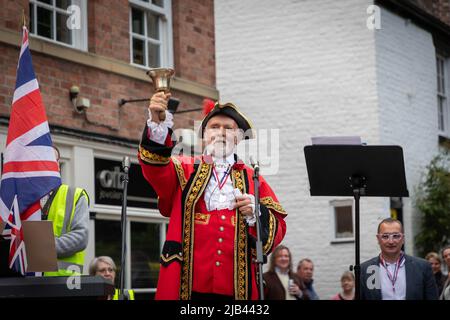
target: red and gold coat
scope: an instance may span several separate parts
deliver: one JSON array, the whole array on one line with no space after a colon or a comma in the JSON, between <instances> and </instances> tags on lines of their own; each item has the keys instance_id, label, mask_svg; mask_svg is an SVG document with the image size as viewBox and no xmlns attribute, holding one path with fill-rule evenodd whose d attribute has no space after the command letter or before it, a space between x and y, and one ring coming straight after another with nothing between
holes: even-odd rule
<instances>
[{"instance_id":1,"label":"red and gold coat","mask_svg":"<svg viewBox=\"0 0 450 320\"><path fill-rule=\"evenodd\" d=\"M202 156L196 157L170 156L174 145L170 139L171 129L164 145L151 141L147 136L148 129L146 125L142 138L138 155L144 177L151 184L158 196L158 206L162 215L170 218L168 229L160 260L161 264L156 295L156 299L165 300L190 300L194 284L197 291L209 293L223 293L211 290L211 282L206 286L204 278L209 271L208 260L212 269L215 263L220 264L223 271L229 270L233 275L223 275L231 281L219 281L221 287L226 286L225 291L229 291L235 300L258 300L257 273L257 265L253 262L255 255L256 228L248 226L244 216L237 210L231 211L231 217L218 213L221 218L229 222L220 228L224 251L230 250L229 260L222 255L220 263L210 256L209 244L217 246L217 239L203 240L215 232L220 220L207 210L203 200L203 195L212 173L212 163ZM283 240L286 230L285 218L286 214L275 195L263 177L260 177L260 208L261 232L264 254L268 254ZM240 163L234 165L231 172L233 186L243 193L254 194L253 169ZM202 261L201 266L194 267L196 259ZM195 239L201 239L201 246L195 243ZM214 231L207 229L214 226Z\"/></svg>"}]
</instances>

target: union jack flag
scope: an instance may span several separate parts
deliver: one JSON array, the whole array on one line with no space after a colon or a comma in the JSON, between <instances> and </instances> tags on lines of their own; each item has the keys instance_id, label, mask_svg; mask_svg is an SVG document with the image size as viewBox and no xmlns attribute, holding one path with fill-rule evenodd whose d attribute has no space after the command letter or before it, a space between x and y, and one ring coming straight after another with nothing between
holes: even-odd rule
<instances>
[{"instance_id":1,"label":"union jack flag","mask_svg":"<svg viewBox=\"0 0 450 320\"><path fill-rule=\"evenodd\" d=\"M48 123L37 80L33 69L31 55L29 48L27 27L23 27L23 35L17 70L16 83L12 105L6 144L2 174L0 185L0 222L5 222L6 226L2 236L10 241L9 267L25 276L27 267L25 244L23 240L22 221L31 220L41 220L40 199L61 184L59 169L52 143Z\"/></svg>"}]
</instances>

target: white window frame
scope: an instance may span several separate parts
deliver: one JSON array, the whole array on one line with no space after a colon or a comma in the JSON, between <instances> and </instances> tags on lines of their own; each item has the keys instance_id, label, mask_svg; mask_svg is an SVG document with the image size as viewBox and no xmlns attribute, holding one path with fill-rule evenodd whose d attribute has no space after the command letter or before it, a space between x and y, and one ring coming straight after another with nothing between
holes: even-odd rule
<instances>
[{"instance_id":1,"label":"white window frame","mask_svg":"<svg viewBox=\"0 0 450 320\"><path fill-rule=\"evenodd\" d=\"M55 144L56 148L57 147L60 152L60 157L59 164L61 169L60 170L62 183L69 185L72 185L73 181L73 176L72 178L73 172L72 151L70 147L65 147L67 146Z\"/></svg>"},{"instance_id":2,"label":"white window frame","mask_svg":"<svg viewBox=\"0 0 450 320\"><path fill-rule=\"evenodd\" d=\"M34 16L33 23L33 33L29 32L31 37L54 43L56 44L83 51L88 51L88 31L87 8L87 0L72 0L72 5L79 5L81 12L81 29L77 30L71 30L72 34L73 43L72 45L62 42L56 40L56 14L53 14L53 22L52 20L53 32L51 39L37 34L37 6L45 8L54 12L64 13L68 13L64 10L56 7L55 0L52 0L54 5L50 5L34 0L29 0L29 3L34 5L34 12L29 14Z\"/></svg>"},{"instance_id":3,"label":"white window frame","mask_svg":"<svg viewBox=\"0 0 450 320\"><path fill-rule=\"evenodd\" d=\"M331 243L341 243L354 242L355 240L355 222L354 220L355 216L353 199L345 199L341 200L334 200L330 201L331 233ZM340 207L348 207L349 205L352 209L352 223L353 235L352 237L342 238L337 238L336 235L336 212L335 208Z\"/></svg>"},{"instance_id":4,"label":"white window frame","mask_svg":"<svg viewBox=\"0 0 450 320\"><path fill-rule=\"evenodd\" d=\"M147 70L153 67L162 67L173 68L173 39L172 16L172 0L164 0L163 8L159 6L152 4L150 0L147 2L140 0L129 0L129 24L130 46L130 64L136 67L145 69ZM147 14L144 14L144 35L133 33L132 26L132 8L142 10L146 13L150 11L151 13L159 15L159 40L152 39L147 36ZM148 43L149 41L160 45L160 66L148 66ZM133 58L133 38L137 38L144 41L144 65L134 63Z\"/></svg>"},{"instance_id":5,"label":"white window frame","mask_svg":"<svg viewBox=\"0 0 450 320\"><path fill-rule=\"evenodd\" d=\"M450 66L449 59L442 55L436 53L436 70L437 88L436 86L438 108L437 112L438 116L438 129L439 135L450 139L450 114L449 109L450 87L450 75L449 77L450 70ZM444 99L444 103L442 115L440 114L439 107L439 100ZM443 87L444 91L439 91L439 79L443 77ZM439 77L440 73L440 61L443 65L442 70L443 76ZM443 130L440 127L441 116L442 118L444 127Z\"/></svg>"},{"instance_id":6,"label":"white window frame","mask_svg":"<svg viewBox=\"0 0 450 320\"><path fill-rule=\"evenodd\" d=\"M156 287L140 288L131 288L131 253L132 249L131 236L131 223L134 222L159 224L160 228L159 237L160 235L160 251L161 253L166 237L166 227L168 223L168 219L159 215L159 217L139 214L135 213L131 213L131 215L127 209L127 223L126 230L127 234L126 241L126 248L127 248L125 260L126 266L125 282L124 283L125 289L131 289L138 293L152 293L156 292ZM107 210L103 210L98 207L92 211L96 213L96 216L93 228L94 229L89 231L97 238L95 234L95 224L98 220L111 221L119 221L120 223L121 215L120 208L116 206ZM95 252L95 244L93 250L94 250L93 257L100 255L101 253ZM119 275L115 276L119 278Z\"/></svg>"}]
</instances>

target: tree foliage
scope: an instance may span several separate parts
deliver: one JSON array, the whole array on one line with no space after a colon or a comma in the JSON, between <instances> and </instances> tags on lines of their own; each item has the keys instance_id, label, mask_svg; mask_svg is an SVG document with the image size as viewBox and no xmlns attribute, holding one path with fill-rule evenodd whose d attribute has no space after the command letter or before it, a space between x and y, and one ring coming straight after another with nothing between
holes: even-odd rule
<instances>
[{"instance_id":1,"label":"tree foliage","mask_svg":"<svg viewBox=\"0 0 450 320\"><path fill-rule=\"evenodd\" d=\"M425 254L431 251L439 252L441 248L449 243L450 239L450 174L449 167L450 159L448 153L441 154L432 159L427 168L425 177L419 186L415 206L420 211L421 217L421 226L420 231L416 237L416 246L421 256L425 256Z\"/></svg>"}]
</instances>

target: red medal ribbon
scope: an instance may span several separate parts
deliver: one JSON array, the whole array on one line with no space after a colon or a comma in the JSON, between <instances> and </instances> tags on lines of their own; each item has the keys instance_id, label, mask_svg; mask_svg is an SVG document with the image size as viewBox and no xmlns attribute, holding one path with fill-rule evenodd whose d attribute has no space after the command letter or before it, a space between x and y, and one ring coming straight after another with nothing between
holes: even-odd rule
<instances>
[{"instance_id":1,"label":"red medal ribbon","mask_svg":"<svg viewBox=\"0 0 450 320\"><path fill-rule=\"evenodd\" d=\"M213 169L214 177L218 184L219 190L221 190L225 184L227 180L230 173L230 165L228 168L224 173L224 176L219 180L217 171L216 170L215 166L213 166Z\"/></svg>"}]
</instances>

